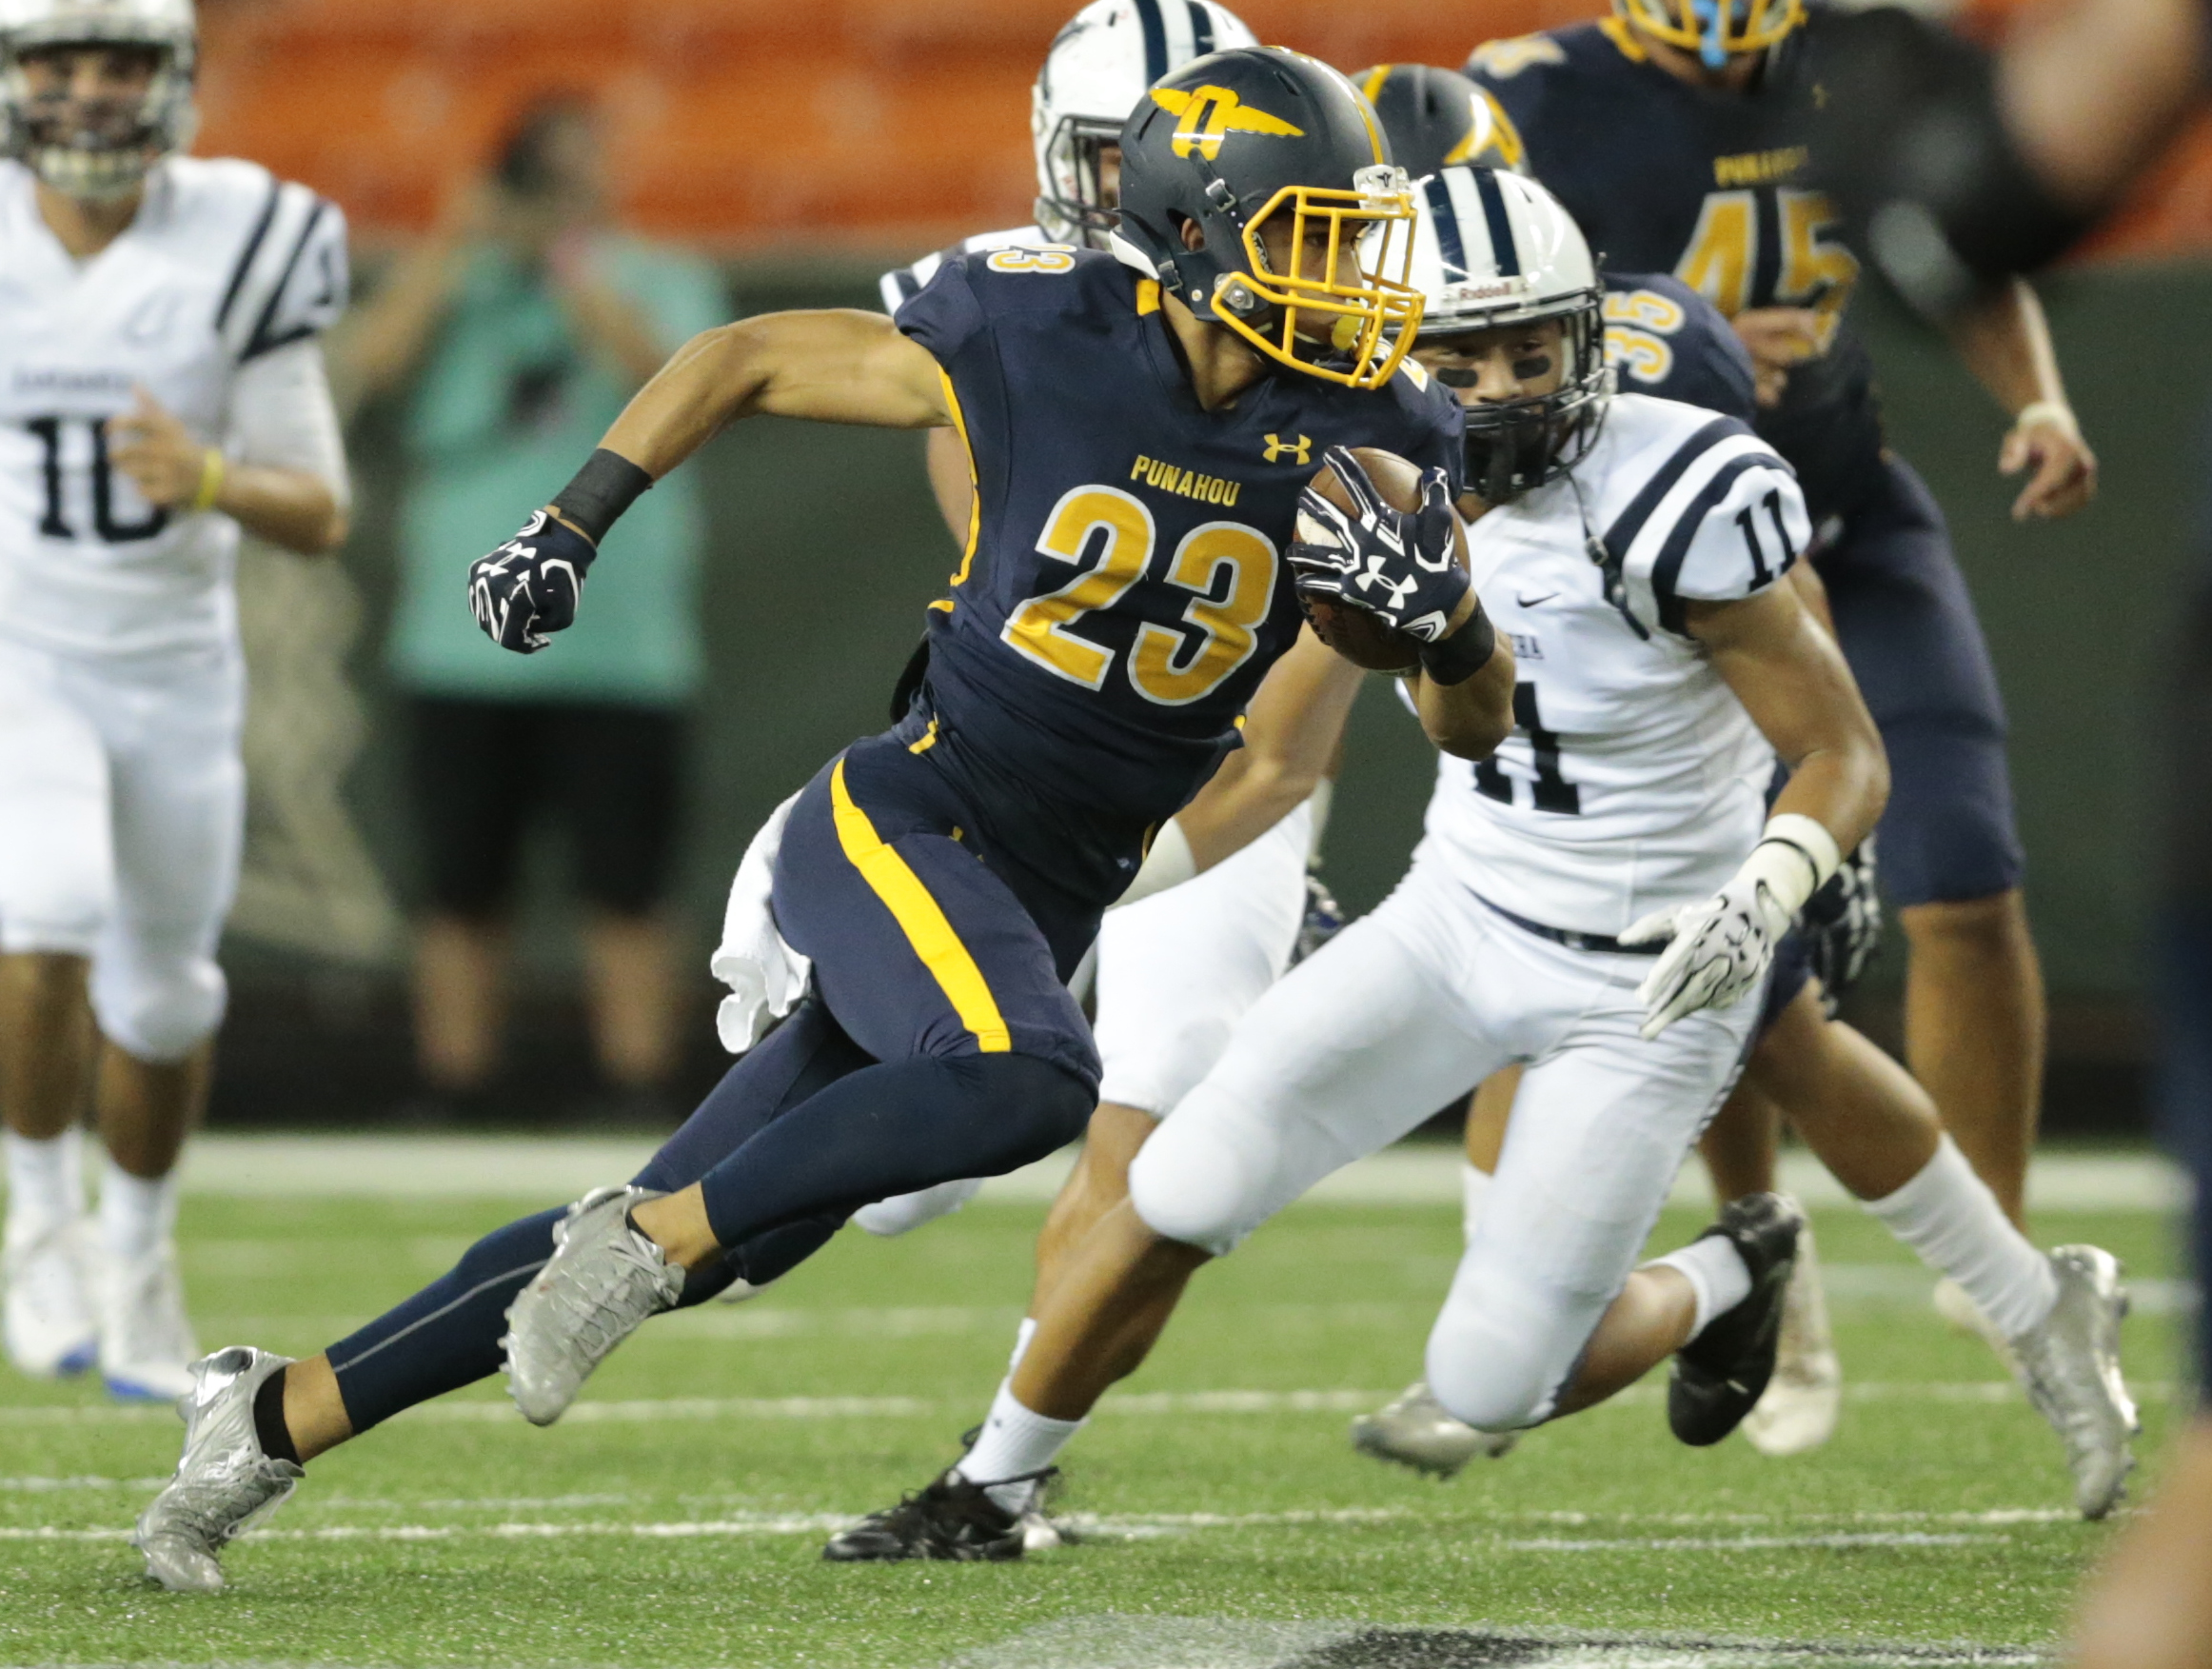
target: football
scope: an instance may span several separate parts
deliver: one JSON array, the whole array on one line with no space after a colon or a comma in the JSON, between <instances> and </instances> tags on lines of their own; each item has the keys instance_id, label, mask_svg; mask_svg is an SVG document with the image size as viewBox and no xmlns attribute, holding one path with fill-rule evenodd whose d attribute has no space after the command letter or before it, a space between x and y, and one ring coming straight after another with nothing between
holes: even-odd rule
<instances>
[{"instance_id":1,"label":"football","mask_svg":"<svg viewBox=\"0 0 2212 1669\"><path fill-rule=\"evenodd\" d=\"M1315 633L1326 646L1353 664L1369 670L1401 674L1416 669L1421 641L1388 626L1369 612L1332 600L1300 596L1301 606ZM1421 470L1399 455L1374 448L1355 448L1353 452L1385 502L1397 509L1409 511L1418 507ZM1325 465L1311 483L1314 491L1337 507L1351 512L1353 505L1333 469ZM1463 567L1469 562L1463 528L1454 526L1454 551Z\"/></svg>"}]
</instances>

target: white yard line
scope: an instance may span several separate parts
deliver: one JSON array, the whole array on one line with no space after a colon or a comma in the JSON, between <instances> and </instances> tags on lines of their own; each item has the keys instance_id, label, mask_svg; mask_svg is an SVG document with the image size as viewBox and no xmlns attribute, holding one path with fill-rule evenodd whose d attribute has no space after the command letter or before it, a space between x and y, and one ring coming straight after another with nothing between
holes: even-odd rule
<instances>
[{"instance_id":1,"label":"white yard line","mask_svg":"<svg viewBox=\"0 0 2212 1669\"><path fill-rule=\"evenodd\" d=\"M514 1198L547 1203L577 1197L591 1186L634 1175L653 1150L650 1139L346 1135L261 1136L215 1133L198 1137L187 1150L183 1187L193 1194L256 1198ZM2052 1210L2172 1210L2186 1202L2186 1182L2178 1169L2152 1154L2057 1154L2036 1160L2029 1187L2032 1205ZM1393 1148L1360 1162L1322 1182L1310 1198L1333 1202L1456 1204L1460 1199L1457 1153L1442 1143L1418 1143ZM1037 1202L1056 1193L1072 1159L1065 1152L985 1185L983 1201ZM1790 1153L1783 1159L1783 1184L1812 1205L1848 1204L1848 1197L1808 1154ZM1710 1202L1703 1177L1692 1167L1676 1186L1677 1202L1698 1206Z\"/></svg>"},{"instance_id":2,"label":"white yard line","mask_svg":"<svg viewBox=\"0 0 2212 1669\"><path fill-rule=\"evenodd\" d=\"M895 1397L792 1397L784 1398L682 1398L578 1402L563 1417L563 1424L646 1423L713 1420L830 1420L932 1418L976 1412L967 1402ZM1356 1412L1377 1406L1397 1393L1373 1389L1297 1389L1294 1390L1213 1390L1112 1394L1099 1404L1098 1415L1136 1417L1292 1414ZM1846 1381L1846 1401L1874 1403L1921 1401L1999 1405L2022 1399L2011 1381ZM0 1407L0 1427L24 1426L177 1423L172 1410L158 1406L89 1403L81 1405ZM528 1429L505 1400L437 1401L407 1411L399 1418L430 1423L513 1424L518 1431ZM1599 1407L1646 1407L1664 1397L1664 1385L1637 1385L1626 1390ZM2139 1401L2167 1401L2176 1394L2171 1381L2141 1381L2130 1385Z\"/></svg>"},{"instance_id":3,"label":"white yard line","mask_svg":"<svg viewBox=\"0 0 2212 1669\"><path fill-rule=\"evenodd\" d=\"M319 1525L249 1531L255 1541L412 1541L482 1539L621 1538L662 1540L825 1534L853 1522L859 1513L740 1513L715 1519L666 1521L510 1520L487 1524ZM1991 1532L1896 1530L1693 1537L1530 1538L1482 1537L1474 1544L1491 1551L1540 1554L1689 1552L1886 1547L1944 1548L2003 1542L2009 1538ZM1138 1536L1207 1531L1421 1520L1432 1517L1407 1509L1343 1509L1207 1515L1144 1515L1078 1517L1070 1520L1079 1533ZM0 1526L0 1541L127 1541L131 1531L119 1527Z\"/></svg>"}]
</instances>

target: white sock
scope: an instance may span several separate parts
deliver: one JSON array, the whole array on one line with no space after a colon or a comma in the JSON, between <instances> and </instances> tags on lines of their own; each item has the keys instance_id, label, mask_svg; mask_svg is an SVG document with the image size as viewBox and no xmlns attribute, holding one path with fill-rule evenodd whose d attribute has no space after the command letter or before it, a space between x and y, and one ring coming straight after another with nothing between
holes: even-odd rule
<instances>
[{"instance_id":1,"label":"white sock","mask_svg":"<svg viewBox=\"0 0 2212 1669\"><path fill-rule=\"evenodd\" d=\"M2043 1322L2057 1301L2057 1282L2047 1259L2012 1225L1989 1190L1945 1134L1926 1167L1890 1195L1862 1203L1930 1267L1955 1280L2005 1339L2016 1338Z\"/></svg>"},{"instance_id":2,"label":"white sock","mask_svg":"<svg viewBox=\"0 0 2212 1669\"><path fill-rule=\"evenodd\" d=\"M1047 1468L1087 1421L1054 1420L1030 1411L1014 1397L1009 1381L1002 1382L977 1441L955 1469L970 1482L980 1483L999 1505L1015 1513L1026 1508L1035 1487L1028 1481L1007 1484L1003 1490L988 1487L998 1480L1019 1478Z\"/></svg>"},{"instance_id":3,"label":"white sock","mask_svg":"<svg viewBox=\"0 0 2212 1669\"><path fill-rule=\"evenodd\" d=\"M1018 1324L1017 1338L1008 1361L1007 1374L1009 1380L1017 1369L1039 1325L1035 1318L1025 1316Z\"/></svg>"},{"instance_id":4,"label":"white sock","mask_svg":"<svg viewBox=\"0 0 2212 1669\"><path fill-rule=\"evenodd\" d=\"M1461 1168L1463 1209L1463 1236L1466 1243L1471 1243L1479 1227L1486 1200L1493 1182L1493 1176L1463 1159Z\"/></svg>"},{"instance_id":5,"label":"white sock","mask_svg":"<svg viewBox=\"0 0 2212 1669\"><path fill-rule=\"evenodd\" d=\"M1751 1293L1750 1272L1733 1243L1724 1236L1711 1235L1659 1259L1645 1267L1665 1266L1676 1269L1690 1282L1698 1308L1688 1341L1697 1339L1715 1318L1742 1303Z\"/></svg>"},{"instance_id":6,"label":"white sock","mask_svg":"<svg viewBox=\"0 0 2212 1669\"><path fill-rule=\"evenodd\" d=\"M10 1131L0 1132L0 1149L4 1149L11 1239L40 1235L83 1214L82 1130L72 1127L50 1139L31 1139Z\"/></svg>"},{"instance_id":7,"label":"white sock","mask_svg":"<svg viewBox=\"0 0 2212 1669\"><path fill-rule=\"evenodd\" d=\"M172 1235L177 1208L175 1171L154 1180L140 1179L124 1170L110 1157L103 1163L98 1209L102 1248L117 1264L141 1261L152 1255Z\"/></svg>"}]
</instances>

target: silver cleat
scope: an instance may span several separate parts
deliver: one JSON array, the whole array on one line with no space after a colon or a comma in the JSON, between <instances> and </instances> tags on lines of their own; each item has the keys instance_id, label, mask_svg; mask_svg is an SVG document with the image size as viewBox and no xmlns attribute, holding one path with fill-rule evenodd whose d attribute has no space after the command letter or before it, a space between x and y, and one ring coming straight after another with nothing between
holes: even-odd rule
<instances>
[{"instance_id":1,"label":"silver cleat","mask_svg":"<svg viewBox=\"0 0 2212 1669\"><path fill-rule=\"evenodd\" d=\"M2090 1244L2056 1247L2047 1255L2058 1282L2058 1300L2044 1323L2008 1341L2015 1372L2031 1403L2060 1436L2074 1480L2077 1508L2085 1520L2102 1520L2121 1501L2134 1462L2129 1441L2141 1430L2136 1409L2124 1384L2119 1358L2120 1324L2128 1310L2120 1263L2112 1254Z\"/></svg>"},{"instance_id":2,"label":"silver cleat","mask_svg":"<svg viewBox=\"0 0 2212 1669\"><path fill-rule=\"evenodd\" d=\"M510 1393L525 1418L541 1426L552 1424L566 1410L595 1368L649 1316L674 1307L683 1288L683 1271L666 1264L661 1247L627 1224L626 1216L635 1206L661 1196L656 1191L622 1186L596 1189L570 1207L564 1220L554 1226L555 1255L520 1293L506 1313L508 1331L502 1341Z\"/></svg>"},{"instance_id":3,"label":"silver cleat","mask_svg":"<svg viewBox=\"0 0 2212 1669\"><path fill-rule=\"evenodd\" d=\"M1414 1382L1400 1397L1374 1413L1358 1416L1352 1421L1351 1438L1355 1450L1440 1478L1451 1479L1475 1458L1500 1459L1512 1449L1520 1434L1484 1432L1454 1418L1432 1393L1424 1381Z\"/></svg>"},{"instance_id":4,"label":"silver cleat","mask_svg":"<svg viewBox=\"0 0 2212 1669\"><path fill-rule=\"evenodd\" d=\"M274 1511L290 1496L304 1473L299 1464L267 1457L257 1439L253 1415L254 1398L262 1383L292 1360L249 1347L233 1345L191 1363L193 1388L176 1401L188 1428L183 1453L174 1477L139 1518L130 1541L145 1555L148 1575L171 1592L214 1593L225 1586L219 1557L224 1545Z\"/></svg>"},{"instance_id":5,"label":"silver cleat","mask_svg":"<svg viewBox=\"0 0 2212 1669\"><path fill-rule=\"evenodd\" d=\"M1832 1436L1840 1418L1843 1379L1827 1313L1810 1222L1800 1231L1795 1264L1786 1290L1776 1367L1767 1389L1742 1425L1748 1440L1760 1454L1777 1458L1800 1454L1824 1444Z\"/></svg>"}]
</instances>

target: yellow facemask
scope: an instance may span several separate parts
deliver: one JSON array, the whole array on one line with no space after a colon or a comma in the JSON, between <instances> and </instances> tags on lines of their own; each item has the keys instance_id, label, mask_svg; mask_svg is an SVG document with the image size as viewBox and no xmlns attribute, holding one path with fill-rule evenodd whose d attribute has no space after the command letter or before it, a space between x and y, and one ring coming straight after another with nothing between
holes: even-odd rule
<instances>
[{"instance_id":1,"label":"yellow facemask","mask_svg":"<svg viewBox=\"0 0 2212 1669\"><path fill-rule=\"evenodd\" d=\"M1270 357L1313 376L1366 390L1381 387L1393 375L1412 344L1425 299L1410 283L1415 207L1403 170L1380 166L1361 170L1352 190L1297 186L1280 189L1244 225L1245 268L1223 279L1213 300L1214 316ZM1276 273L1266 252L1261 231L1277 216L1290 217L1290 271ZM1348 251L1357 264L1358 283L1340 281L1336 275ZM1319 254L1317 272L1308 267L1310 248ZM1267 315L1264 326L1250 324L1243 315ZM1342 363L1321 364L1324 353Z\"/></svg>"},{"instance_id":2,"label":"yellow facemask","mask_svg":"<svg viewBox=\"0 0 2212 1669\"><path fill-rule=\"evenodd\" d=\"M1720 69L1730 57L1762 51L1777 44L1806 20L1802 0L1612 0L1616 13L1664 44L1697 55L1710 69Z\"/></svg>"}]
</instances>

